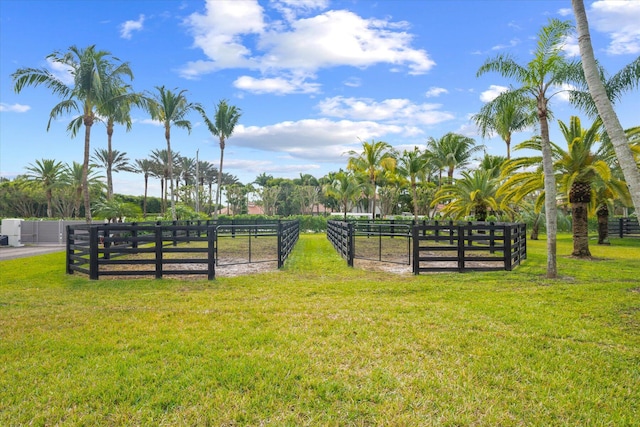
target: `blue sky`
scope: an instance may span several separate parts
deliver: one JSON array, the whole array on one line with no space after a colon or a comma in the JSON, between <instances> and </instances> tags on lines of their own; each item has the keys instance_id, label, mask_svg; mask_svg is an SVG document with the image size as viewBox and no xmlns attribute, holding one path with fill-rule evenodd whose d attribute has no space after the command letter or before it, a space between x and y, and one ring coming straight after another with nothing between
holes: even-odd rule
<instances>
[{"instance_id":1,"label":"blue sky","mask_svg":"<svg viewBox=\"0 0 640 427\"><path fill-rule=\"evenodd\" d=\"M44 58L50 53L93 44L130 64L135 76L132 85L136 91L153 91L156 85L187 90L188 100L201 103L211 116L216 102L224 98L244 111L238 127L226 145L224 169L247 184L263 171L276 177L294 178L305 172L319 177L345 166L347 150L358 150L362 140L384 140L400 150L423 145L428 136L439 137L451 131L471 136L486 145L489 154L505 155L505 144L497 138L482 140L468 118L511 83L492 73L476 78L476 71L486 59L505 52L514 55L520 63L527 64L539 30L551 18L573 20L570 1L346 0L217 0L163 1L1 0L0 5L0 176L13 178L37 159L51 158L67 163L82 160L83 137L70 138L65 129L72 116L53 122L48 133L46 129L50 109L60 101L44 87L26 88L19 94L14 93L10 74L20 67L51 67ZM611 74L640 55L640 1L586 1L596 56ZM166 148L163 131L144 111L134 110L132 131L117 126L112 145L132 159L147 158L152 150ZM194 127L191 134L177 128L172 131L172 148L184 156L195 157L218 164L219 146L196 112L189 117ZM639 125L640 93L627 94L616 107L624 128ZM121 172L114 177L115 193L143 194L142 176ZM571 115L581 115L559 95L551 105L556 118L568 122ZM101 123L92 129L92 149L106 147L106 131ZM577 55L577 43L574 37L566 42L567 55ZM515 135L513 144L531 137L531 131ZM160 193L158 180L150 180L150 194ZM557 123L552 123L552 139L557 133ZM51 69L64 78L64 70Z\"/></svg>"}]
</instances>

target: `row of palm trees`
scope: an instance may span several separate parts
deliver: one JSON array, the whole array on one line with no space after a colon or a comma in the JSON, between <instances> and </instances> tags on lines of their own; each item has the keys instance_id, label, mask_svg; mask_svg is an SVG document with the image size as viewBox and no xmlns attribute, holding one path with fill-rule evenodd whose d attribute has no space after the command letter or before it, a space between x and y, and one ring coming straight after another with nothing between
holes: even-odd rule
<instances>
[{"instance_id":1,"label":"row of palm trees","mask_svg":"<svg viewBox=\"0 0 640 427\"><path fill-rule=\"evenodd\" d=\"M134 92L129 82L134 78L129 64L92 45L84 49L72 45L66 53L57 51L47 56L49 61L69 70L74 82L68 85L60 78L45 68L21 68L12 74L14 90L18 93L28 86L44 86L63 99L50 111L48 129L54 119L73 112L80 113L66 126L72 137L76 136L83 125L85 130L82 181L82 189L86 220L91 222L91 209L88 179L90 167L90 142L92 126L97 122L105 122L108 139L107 150L96 152L95 157L107 167L107 198L113 195L112 172L116 171L113 166L123 162L118 156L123 154L112 149L112 138L115 124L122 124L128 130L132 127L131 108L138 107L147 110L152 118L162 123L167 149L168 182L170 187L172 217L176 219L173 165L173 153L171 147L171 128L176 127L191 131L191 123L186 116L194 110L201 115L211 133L219 139L221 153L217 179L216 206L219 202L224 150L226 141L231 135L241 116L241 110L224 100L218 102L211 120L201 105L187 101L185 90L170 90L162 86L157 86L154 92Z\"/></svg>"}]
</instances>

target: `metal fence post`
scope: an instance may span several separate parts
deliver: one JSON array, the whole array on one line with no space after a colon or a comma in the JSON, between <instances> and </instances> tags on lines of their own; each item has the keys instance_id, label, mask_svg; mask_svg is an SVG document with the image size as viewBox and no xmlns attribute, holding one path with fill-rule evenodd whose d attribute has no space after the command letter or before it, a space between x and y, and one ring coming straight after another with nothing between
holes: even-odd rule
<instances>
[{"instance_id":1,"label":"metal fence post","mask_svg":"<svg viewBox=\"0 0 640 427\"><path fill-rule=\"evenodd\" d=\"M278 263L278 268L282 267L284 263L282 253L282 229L283 229L281 220L278 220L277 237L277 241Z\"/></svg>"},{"instance_id":2,"label":"metal fence post","mask_svg":"<svg viewBox=\"0 0 640 427\"><path fill-rule=\"evenodd\" d=\"M418 226L414 225L412 228L412 233L413 255L413 267L412 265L414 275L418 275L419 273L419 234Z\"/></svg>"},{"instance_id":3,"label":"metal fence post","mask_svg":"<svg viewBox=\"0 0 640 427\"><path fill-rule=\"evenodd\" d=\"M512 271L513 267L512 262L513 258L512 249L512 240L511 225L507 224L504 227L504 260L505 270ZM518 234L516 231L516 235Z\"/></svg>"},{"instance_id":4,"label":"metal fence post","mask_svg":"<svg viewBox=\"0 0 640 427\"><path fill-rule=\"evenodd\" d=\"M465 264L464 259L465 255L464 244L465 246L464 232L465 226L460 224L455 228L457 228L458 234L457 239L458 237L457 245L458 251L458 272L464 272Z\"/></svg>"},{"instance_id":5,"label":"metal fence post","mask_svg":"<svg viewBox=\"0 0 640 427\"><path fill-rule=\"evenodd\" d=\"M348 266L352 267L354 266L355 246L355 240L354 236L355 232L355 227L353 223L348 223L348 238L347 242L348 246L348 256L347 258Z\"/></svg>"},{"instance_id":6,"label":"metal fence post","mask_svg":"<svg viewBox=\"0 0 640 427\"><path fill-rule=\"evenodd\" d=\"M158 279L162 278L163 274L162 272L163 268L162 260L163 256L162 249L163 251L163 246L162 225L156 225L155 230L155 278ZM175 228L173 232L175 233Z\"/></svg>"},{"instance_id":7,"label":"metal fence post","mask_svg":"<svg viewBox=\"0 0 640 427\"><path fill-rule=\"evenodd\" d=\"M90 241L89 245L90 249L89 262L89 278L92 280L97 280L99 275L98 268L98 247L99 241L98 234L98 230L97 226L91 226L89 229Z\"/></svg>"},{"instance_id":8,"label":"metal fence post","mask_svg":"<svg viewBox=\"0 0 640 427\"><path fill-rule=\"evenodd\" d=\"M71 230L71 226L67 225L66 227L67 231L66 246L66 273L69 274L73 274L73 270L71 267L72 260L71 259L72 252L71 245L71 238L72 234Z\"/></svg>"},{"instance_id":9,"label":"metal fence post","mask_svg":"<svg viewBox=\"0 0 640 427\"><path fill-rule=\"evenodd\" d=\"M215 230L215 226L207 226L207 235L208 249L207 253L208 259L208 280L212 280L215 279L215 249L217 238L217 234Z\"/></svg>"}]
</instances>

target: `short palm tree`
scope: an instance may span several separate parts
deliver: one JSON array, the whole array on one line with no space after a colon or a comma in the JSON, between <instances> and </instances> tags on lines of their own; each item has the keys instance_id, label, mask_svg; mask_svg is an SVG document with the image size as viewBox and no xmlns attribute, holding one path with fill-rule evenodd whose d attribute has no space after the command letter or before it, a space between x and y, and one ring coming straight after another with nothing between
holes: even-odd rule
<instances>
[{"instance_id":1,"label":"short palm tree","mask_svg":"<svg viewBox=\"0 0 640 427\"><path fill-rule=\"evenodd\" d=\"M43 190L44 190L47 202L47 217L52 218L52 200L54 187L60 184L61 176L63 172L63 167L62 163L51 159L43 159L41 160L36 160L35 164L31 164L25 169L28 171L25 175L28 180L39 183Z\"/></svg>"},{"instance_id":2,"label":"short palm tree","mask_svg":"<svg viewBox=\"0 0 640 427\"><path fill-rule=\"evenodd\" d=\"M356 202L361 197L363 190L363 185L352 172L339 171L333 177L333 181L325 186L324 191L330 196L334 197L339 200L344 213L344 219L346 222L347 214L352 203Z\"/></svg>"},{"instance_id":3,"label":"short palm tree","mask_svg":"<svg viewBox=\"0 0 640 427\"><path fill-rule=\"evenodd\" d=\"M201 115L207 127L211 133L219 138L220 152L220 162L218 172L214 219L217 219L218 207L220 201L223 167L224 151L227 139L232 135L239 120L242 114L240 109L232 105L228 104L227 100L220 100L215 109L213 119L209 119L202 107L198 106L195 108Z\"/></svg>"},{"instance_id":4,"label":"short palm tree","mask_svg":"<svg viewBox=\"0 0 640 427\"><path fill-rule=\"evenodd\" d=\"M51 89L53 93L62 97L63 101L58 104L51 110L47 131L52 120L76 110L80 115L69 124L67 128L74 137L81 126L85 125L83 172L83 190L86 220L91 223L90 199L88 181L88 175L90 155L90 139L91 129L97 117L99 107L109 102L114 92L108 88L122 86L124 77L132 79L133 75L128 63L123 63L106 51L97 50L94 45L82 49L73 46L65 53L55 52L47 56L48 60L61 66L70 68L74 81L72 86L67 86L62 80L46 69L22 68L13 73L14 89L18 93L26 86L37 86L42 84Z\"/></svg>"},{"instance_id":5,"label":"short palm tree","mask_svg":"<svg viewBox=\"0 0 640 427\"><path fill-rule=\"evenodd\" d=\"M197 106L188 102L185 95L186 90L176 91L172 91L165 88L165 86L156 86L156 93L150 95L148 102L147 107L153 119L161 122L163 126L167 148L168 182L170 186L171 208L172 219L176 220L173 167L174 160L171 148L171 126L187 129L190 134L191 128L191 122L186 119L187 114Z\"/></svg>"},{"instance_id":6,"label":"short palm tree","mask_svg":"<svg viewBox=\"0 0 640 427\"><path fill-rule=\"evenodd\" d=\"M491 171L478 169L471 172L467 171L461 172L462 177L451 184L446 184L436 193L431 205L435 207L438 203L447 202L442 210L442 213L455 219L462 219L467 216L474 215L477 221L485 221L489 211L498 212L501 206L497 191L499 187L499 182L493 175Z\"/></svg>"},{"instance_id":7,"label":"short palm tree","mask_svg":"<svg viewBox=\"0 0 640 427\"><path fill-rule=\"evenodd\" d=\"M375 219L376 213L376 202L377 184L378 180L386 171L395 169L396 165L396 161L395 154L390 144L382 141L372 141L370 143L362 140L362 152L359 153L353 150L349 151L348 169L355 172L361 172L367 177L372 193L372 205L371 210L373 219Z\"/></svg>"}]
</instances>

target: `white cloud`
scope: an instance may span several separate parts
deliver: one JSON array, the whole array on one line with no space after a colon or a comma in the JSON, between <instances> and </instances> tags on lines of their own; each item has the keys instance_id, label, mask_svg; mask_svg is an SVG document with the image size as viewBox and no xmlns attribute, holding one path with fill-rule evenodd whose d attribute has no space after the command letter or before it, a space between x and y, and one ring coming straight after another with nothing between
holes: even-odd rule
<instances>
[{"instance_id":1,"label":"white cloud","mask_svg":"<svg viewBox=\"0 0 640 427\"><path fill-rule=\"evenodd\" d=\"M360 79L356 77L351 77L344 81L344 85L350 87L360 87L362 83L361 79Z\"/></svg>"},{"instance_id":2,"label":"white cloud","mask_svg":"<svg viewBox=\"0 0 640 427\"><path fill-rule=\"evenodd\" d=\"M436 87L430 87L428 91L424 94L427 98L432 97L438 97L439 95L448 93L448 90L444 88Z\"/></svg>"},{"instance_id":3,"label":"white cloud","mask_svg":"<svg viewBox=\"0 0 640 427\"><path fill-rule=\"evenodd\" d=\"M443 111L439 111L441 104L416 104L407 99L388 99L378 102L368 98L347 98L339 96L323 100L318 104L321 114L327 116L358 120L374 120L398 124L413 124L432 125L453 119L453 114Z\"/></svg>"},{"instance_id":4,"label":"white cloud","mask_svg":"<svg viewBox=\"0 0 640 427\"><path fill-rule=\"evenodd\" d=\"M74 78L72 74L71 75L72 68L59 62L55 62L48 58L47 59L47 64L53 75L65 84L70 85L74 83Z\"/></svg>"},{"instance_id":5,"label":"white cloud","mask_svg":"<svg viewBox=\"0 0 640 427\"><path fill-rule=\"evenodd\" d=\"M282 77L258 79L248 76L242 76L235 80L233 84L236 88L247 91L259 94L270 93L281 95L299 93L319 93L320 84L313 83L309 83L299 79L292 79L288 80Z\"/></svg>"},{"instance_id":6,"label":"white cloud","mask_svg":"<svg viewBox=\"0 0 640 427\"><path fill-rule=\"evenodd\" d=\"M329 119L308 119L297 121L288 121L266 126L237 126L233 136L233 144L239 147L253 148L258 150L285 153L296 159L303 159L315 162L345 162L344 153L352 149L356 149L360 143L359 139L365 140L372 139L383 139L389 136L407 135L413 129L391 124L383 124L371 121L353 121L347 120L333 121Z\"/></svg>"},{"instance_id":7,"label":"white cloud","mask_svg":"<svg viewBox=\"0 0 640 427\"><path fill-rule=\"evenodd\" d=\"M8 112L23 113L28 111L31 107L27 105L17 104L12 104L0 103L0 112Z\"/></svg>"},{"instance_id":8,"label":"white cloud","mask_svg":"<svg viewBox=\"0 0 640 427\"><path fill-rule=\"evenodd\" d=\"M570 96L569 91L576 90L577 90L577 87L573 85L567 84L561 84L563 85L553 87L554 91L554 98L559 100L563 102L569 102L570 100Z\"/></svg>"},{"instance_id":9,"label":"white cloud","mask_svg":"<svg viewBox=\"0 0 640 427\"><path fill-rule=\"evenodd\" d=\"M311 163L302 164L298 163L288 164L276 163L270 160L256 160L243 159L239 160L231 160L225 161L225 169L239 170L248 173L255 173L258 171L270 174L276 174L299 173L304 170L307 173L312 173L312 171L320 169L320 165Z\"/></svg>"},{"instance_id":10,"label":"white cloud","mask_svg":"<svg viewBox=\"0 0 640 427\"><path fill-rule=\"evenodd\" d=\"M510 89L507 87L496 85L490 85L489 90L483 91L480 95L480 100L485 103L493 100L497 97L502 93Z\"/></svg>"},{"instance_id":11,"label":"white cloud","mask_svg":"<svg viewBox=\"0 0 640 427\"><path fill-rule=\"evenodd\" d=\"M502 50L507 48L514 47L520 44L520 40L518 39L511 39L508 44L503 44L497 45L492 47L491 50Z\"/></svg>"},{"instance_id":12,"label":"white cloud","mask_svg":"<svg viewBox=\"0 0 640 427\"><path fill-rule=\"evenodd\" d=\"M614 55L625 54L635 54L640 53L640 9L640 1L605 1L601 0L593 2L589 15L590 22L595 30L601 32L606 33L611 37L611 42L607 48L607 52Z\"/></svg>"},{"instance_id":13,"label":"white cloud","mask_svg":"<svg viewBox=\"0 0 640 427\"><path fill-rule=\"evenodd\" d=\"M569 16L573 15L573 10L570 8L562 8L558 10L558 14L561 16Z\"/></svg>"},{"instance_id":14,"label":"white cloud","mask_svg":"<svg viewBox=\"0 0 640 427\"><path fill-rule=\"evenodd\" d=\"M424 74L436 64L424 50L411 48L412 35L407 32L408 24L404 22L393 22L383 19L365 19L347 10L331 10L305 18L298 18L297 13L302 10L308 13L326 6L326 1L281 1L270 4L282 14L284 9L288 10L287 21L270 21L267 27L264 11L256 0L225 2L208 0L205 13L194 13L185 21L194 37L194 45L202 50L207 59L187 63L180 72L183 77L191 78L220 69L231 68L244 68L261 71L268 79L284 71L291 74L311 76L319 69L339 66L366 67L378 64L388 64L394 67L407 69L409 74Z\"/></svg>"},{"instance_id":15,"label":"white cloud","mask_svg":"<svg viewBox=\"0 0 640 427\"><path fill-rule=\"evenodd\" d=\"M127 39L131 39L133 31L142 31L145 17L142 13L137 21L133 20L128 20L121 24L120 29L120 34L121 38Z\"/></svg>"},{"instance_id":16,"label":"white cloud","mask_svg":"<svg viewBox=\"0 0 640 427\"><path fill-rule=\"evenodd\" d=\"M563 44L563 50L568 57L576 57L580 56L578 41L576 35L569 35L565 40Z\"/></svg>"}]
</instances>

